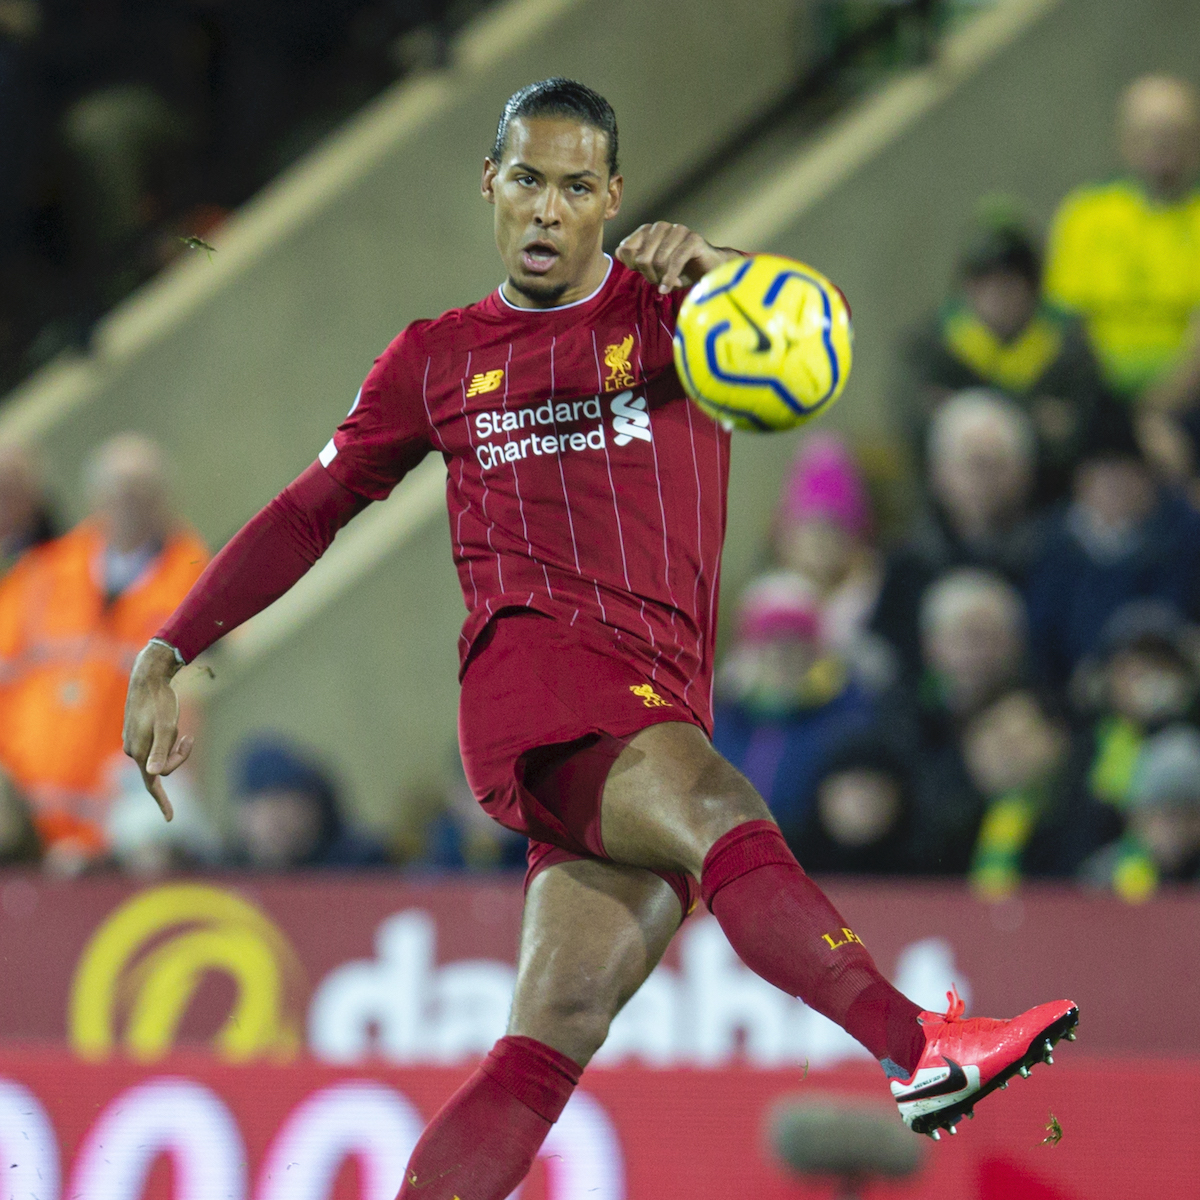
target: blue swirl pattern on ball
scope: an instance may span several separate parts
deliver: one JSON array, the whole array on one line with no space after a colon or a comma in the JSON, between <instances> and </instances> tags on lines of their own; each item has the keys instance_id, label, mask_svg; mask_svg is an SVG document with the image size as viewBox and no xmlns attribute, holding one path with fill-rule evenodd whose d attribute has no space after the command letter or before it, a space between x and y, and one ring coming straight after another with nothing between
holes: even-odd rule
<instances>
[{"instance_id":1,"label":"blue swirl pattern on ball","mask_svg":"<svg viewBox=\"0 0 1200 1200\"><path fill-rule=\"evenodd\" d=\"M714 378L726 383L756 386L769 386L792 411L798 414L807 414L820 408L837 389L840 378L838 359L831 341L831 306L828 294L822 282L808 274L792 270L778 272L765 294L762 302L764 308L772 308L788 278L798 278L814 284L822 299L825 321L823 341L829 359L831 372L831 384L824 394L812 404L806 405L792 394L779 379L773 376L743 376L723 371L716 357L716 340L732 326L726 321L712 327L705 340L707 366ZM733 289L745 274L744 268L727 284L698 299L696 304L704 304L717 295ZM747 260L747 269L753 260ZM725 409L729 406L713 405Z\"/></svg>"},{"instance_id":2,"label":"blue swirl pattern on ball","mask_svg":"<svg viewBox=\"0 0 1200 1200\"><path fill-rule=\"evenodd\" d=\"M852 332L848 307L840 291L818 271L794 260L770 254L723 263L700 282L682 304L675 334L675 362L686 391L705 412L729 425L763 432L789 428L810 419L834 401L844 387L851 361ZM786 288L791 280L799 281L802 290L794 292Z\"/></svg>"},{"instance_id":3,"label":"blue swirl pattern on ball","mask_svg":"<svg viewBox=\"0 0 1200 1200\"><path fill-rule=\"evenodd\" d=\"M822 397L807 409L801 408L801 411L809 411L821 407L838 389L840 382L840 363L832 339L832 308L829 293L824 282L805 272L787 270L778 273L764 297L763 304L765 308L772 308L788 278L798 278L810 283L817 288L822 300L824 320L822 340L829 360L831 376L830 386Z\"/></svg>"},{"instance_id":4,"label":"blue swirl pattern on ball","mask_svg":"<svg viewBox=\"0 0 1200 1200\"><path fill-rule=\"evenodd\" d=\"M705 398L704 405L731 418L739 418L761 432L769 432L772 428L754 412ZM686 389L693 397L700 394L692 376L687 354L686 341L681 331L677 329L674 336L681 352L679 359L684 366ZM731 327L727 321L715 328L714 332L723 332ZM756 383L761 381L752 380Z\"/></svg>"}]
</instances>

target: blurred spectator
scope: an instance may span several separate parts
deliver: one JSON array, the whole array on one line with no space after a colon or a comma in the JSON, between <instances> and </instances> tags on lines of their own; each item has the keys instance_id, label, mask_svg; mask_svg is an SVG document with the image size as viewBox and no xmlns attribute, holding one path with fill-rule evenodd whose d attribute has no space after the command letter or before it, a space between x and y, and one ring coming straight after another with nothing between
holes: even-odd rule
<instances>
[{"instance_id":1,"label":"blurred spectator","mask_svg":"<svg viewBox=\"0 0 1200 1200\"><path fill-rule=\"evenodd\" d=\"M925 671L921 689L954 717L962 720L975 714L1023 675L1025 669L1026 617L1019 593L999 574L976 568L958 568L938 578L922 599L920 614Z\"/></svg>"},{"instance_id":2,"label":"blurred spectator","mask_svg":"<svg viewBox=\"0 0 1200 1200\"><path fill-rule=\"evenodd\" d=\"M1025 614L1020 595L1002 575L976 568L957 568L936 579L923 597L919 614L924 662L918 680L899 683L881 703L880 726L894 745L903 746L912 758L921 817L920 832L921 857L929 870L945 874L963 874L969 865L976 833L986 800L973 780L964 757L962 737L974 718L1023 680L1025 668Z\"/></svg>"},{"instance_id":3,"label":"blurred spectator","mask_svg":"<svg viewBox=\"0 0 1200 1200\"><path fill-rule=\"evenodd\" d=\"M423 853L412 860L412 865L454 870L482 870L525 867L528 842L527 838L500 825L488 815L473 795L467 782L456 746L441 809L428 824L425 832Z\"/></svg>"},{"instance_id":4,"label":"blurred spectator","mask_svg":"<svg viewBox=\"0 0 1200 1200\"><path fill-rule=\"evenodd\" d=\"M874 731L849 736L827 754L816 787L816 802L799 829L784 828L789 844L807 871L865 874L904 875L920 872L926 865L912 771L907 759Z\"/></svg>"},{"instance_id":5,"label":"blurred spectator","mask_svg":"<svg viewBox=\"0 0 1200 1200\"><path fill-rule=\"evenodd\" d=\"M0 771L0 866L35 864L41 859L42 849L29 808L21 794L4 773Z\"/></svg>"},{"instance_id":6,"label":"blurred spectator","mask_svg":"<svg viewBox=\"0 0 1200 1200\"><path fill-rule=\"evenodd\" d=\"M27 551L52 539L56 535L55 523L38 470L30 453L22 447L12 444L0 446L0 579L4 576Z\"/></svg>"},{"instance_id":7,"label":"blurred spectator","mask_svg":"<svg viewBox=\"0 0 1200 1200\"><path fill-rule=\"evenodd\" d=\"M1178 490L1194 509L1200 510L1200 409L1193 408L1179 413L1168 413L1143 410L1136 416L1136 432L1139 446L1147 462L1162 482Z\"/></svg>"},{"instance_id":8,"label":"blurred spectator","mask_svg":"<svg viewBox=\"0 0 1200 1200\"><path fill-rule=\"evenodd\" d=\"M818 637L822 644L846 656L861 679L880 687L890 682L895 671L889 646L867 627L879 597L883 576L883 562L873 543L870 502L863 476L847 444L836 434L822 432L807 436L800 444L776 512L773 540L777 564L803 577L810 586L817 605Z\"/></svg>"},{"instance_id":9,"label":"blurred spectator","mask_svg":"<svg viewBox=\"0 0 1200 1200\"><path fill-rule=\"evenodd\" d=\"M122 434L101 445L88 464L85 481L93 514L69 533L27 554L0 584L0 761L30 801L42 841L63 870L99 857L107 848L106 822L116 783L123 769L122 724L127 677L135 655L183 597L204 567L208 553L194 534L175 519L170 507L164 462L157 445L136 434Z\"/></svg>"},{"instance_id":10,"label":"blurred spectator","mask_svg":"<svg viewBox=\"0 0 1200 1200\"><path fill-rule=\"evenodd\" d=\"M1159 486L1144 460L1127 411L1113 403L1100 409L1089 426L1075 476L1073 502L1052 521L1041 558L1029 575L1028 598L1034 659L1045 680L1054 687L1065 686L1079 660L1096 646L1105 622L1122 604L1141 597L1166 601L1187 617L1195 615L1200 574L1200 518L1181 497Z\"/></svg>"},{"instance_id":11,"label":"blurred spectator","mask_svg":"<svg viewBox=\"0 0 1200 1200\"><path fill-rule=\"evenodd\" d=\"M959 289L933 321L913 339L906 357L916 393L912 427L919 439L918 455L924 457L929 420L951 394L968 389L988 389L1002 393L1021 405L1032 421L1038 448L1037 497L1042 503L1061 498L1066 492L1080 434L1102 390L1098 368L1080 323L1045 304L1041 296L1041 256L1033 237L1010 216L983 221L959 262Z\"/></svg>"},{"instance_id":12,"label":"blurred spectator","mask_svg":"<svg viewBox=\"0 0 1200 1200\"><path fill-rule=\"evenodd\" d=\"M1081 878L1094 885L1110 887L1128 901L1141 901L1152 895L1161 882L1200 882L1200 732L1190 725L1174 725L1153 736L1145 745L1131 783L1128 831L1123 837L1100 850L1083 865Z\"/></svg>"},{"instance_id":13,"label":"blurred spectator","mask_svg":"<svg viewBox=\"0 0 1200 1200\"><path fill-rule=\"evenodd\" d=\"M804 578L781 571L763 576L749 585L739 601L735 639L719 675L720 700L715 710L713 744L758 790L781 825L798 827L806 817L825 755L839 738L872 722L877 708L871 695L852 674L844 657L821 644L819 633L819 605Z\"/></svg>"},{"instance_id":14,"label":"blurred spectator","mask_svg":"<svg viewBox=\"0 0 1200 1200\"><path fill-rule=\"evenodd\" d=\"M1180 493L1195 510L1200 511L1200 407L1193 407L1178 413L1143 411L1136 418L1136 429L1139 445L1146 459L1162 482Z\"/></svg>"},{"instance_id":15,"label":"blurred spectator","mask_svg":"<svg viewBox=\"0 0 1200 1200\"><path fill-rule=\"evenodd\" d=\"M249 738L237 758L234 782L237 858L252 868L279 871L313 868L348 868L385 865L390 859L381 844L350 827L345 820L336 788L326 772L289 743L268 734Z\"/></svg>"},{"instance_id":16,"label":"blurred spectator","mask_svg":"<svg viewBox=\"0 0 1200 1200\"><path fill-rule=\"evenodd\" d=\"M1086 663L1077 676L1077 701L1089 714L1089 724L1080 739L1076 789L1084 806L1092 844L1097 846L1117 840L1124 831L1139 762L1148 739L1167 726L1193 717L1200 692L1200 664L1195 633L1170 606L1154 601L1136 601L1121 608L1107 621L1095 659Z\"/></svg>"},{"instance_id":17,"label":"blurred spectator","mask_svg":"<svg viewBox=\"0 0 1200 1200\"><path fill-rule=\"evenodd\" d=\"M107 833L112 859L124 873L140 877L154 877L174 871L218 866L222 860L222 842L202 806L188 764L174 771L166 782L174 812L172 820L166 823L157 806L147 794L136 764L129 761L119 776L107 823Z\"/></svg>"},{"instance_id":18,"label":"blurred spectator","mask_svg":"<svg viewBox=\"0 0 1200 1200\"><path fill-rule=\"evenodd\" d=\"M929 498L907 541L889 556L884 583L872 626L894 646L909 673L920 668L918 613L922 597L932 580L953 567L972 566L996 571L1021 586L1032 563L1039 557L1045 524L1029 511L1035 468L1035 436L1029 419L1012 401L992 392L968 391L946 400L929 426Z\"/></svg>"},{"instance_id":19,"label":"blurred spectator","mask_svg":"<svg viewBox=\"0 0 1200 1200\"><path fill-rule=\"evenodd\" d=\"M962 739L963 758L972 783L986 804L973 854L970 877L977 892L989 898L1002 898L1015 888L1023 875L1070 875L1082 855L1070 852L1079 843L1069 827L1066 796L1065 775L1071 751L1067 723L1030 689L1018 689L1000 698L968 723Z\"/></svg>"},{"instance_id":20,"label":"blurred spectator","mask_svg":"<svg viewBox=\"0 0 1200 1200\"><path fill-rule=\"evenodd\" d=\"M1182 80L1149 75L1134 82L1122 97L1119 120L1119 150L1131 177L1080 189L1067 197L1056 216L1049 244L1046 287L1050 299L1083 318L1109 387L1125 399L1171 412L1200 401L1200 342L1196 325L1200 301L1200 108L1195 90Z\"/></svg>"}]
</instances>

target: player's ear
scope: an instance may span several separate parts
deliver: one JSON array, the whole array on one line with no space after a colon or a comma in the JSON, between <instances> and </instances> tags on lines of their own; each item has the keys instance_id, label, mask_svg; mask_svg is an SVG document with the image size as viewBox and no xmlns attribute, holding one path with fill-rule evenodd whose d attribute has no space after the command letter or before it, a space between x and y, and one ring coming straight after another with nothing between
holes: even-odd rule
<instances>
[{"instance_id":1,"label":"player's ear","mask_svg":"<svg viewBox=\"0 0 1200 1200\"><path fill-rule=\"evenodd\" d=\"M606 206L604 216L606 221L616 216L620 208L623 192L623 177L619 174L613 174L608 180Z\"/></svg>"},{"instance_id":2,"label":"player's ear","mask_svg":"<svg viewBox=\"0 0 1200 1200\"><path fill-rule=\"evenodd\" d=\"M495 204L494 182L499 171L499 164L495 163L490 157L485 157L481 183L481 191L485 199L490 203Z\"/></svg>"}]
</instances>

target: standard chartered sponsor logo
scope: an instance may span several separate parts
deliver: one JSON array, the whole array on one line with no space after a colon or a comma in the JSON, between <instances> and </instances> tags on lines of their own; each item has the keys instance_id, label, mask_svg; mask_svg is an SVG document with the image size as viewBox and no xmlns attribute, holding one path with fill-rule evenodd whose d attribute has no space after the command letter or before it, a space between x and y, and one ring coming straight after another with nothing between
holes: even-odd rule
<instances>
[{"instance_id":1,"label":"standard chartered sponsor logo","mask_svg":"<svg viewBox=\"0 0 1200 1200\"><path fill-rule=\"evenodd\" d=\"M476 440L475 452L481 467L488 470L527 458L606 449L607 437L601 398L596 396L585 400L547 401L541 405L506 411L486 411L475 414L472 419ZM650 442L652 437L645 399L626 391L611 399L614 441L617 446L624 446L634 439ZM563 432L563 425L579 425L585 421L596 424Z\"/></svg>"},{"instance_id":2,"label":"standard chartered sponsor logo","mask_svg":"<svg viewBox=\"0 0 1200 1200\"><path fill-rule=\"evenodd\" d=\"M634 439L651 442L650 419L646 409L646 401L644 397L633 397L631 392L625 391L614 397L611 403L613 414L614 443L618 446L624 446Z\"/></svg>"},{"instance_id":3,"label":"standard chartered sponsor logo","mask_svg":"<svg viewBox=\"0 0 1200 1200\"><path fill-rule=\"evenodd\" d=\"M487 411L476 414L474 418L475 434L482 441L476 448L477 459L485 470L533 456L555 455L572 451L603 450L606 444L599 397L586 400L548 401L539 406L503 412ZM558 425L578 423L585 420L598 422L592 429L558 433ZM486 439L505 437L504 442L490 442Z\"/></svg>"}]
</instances>

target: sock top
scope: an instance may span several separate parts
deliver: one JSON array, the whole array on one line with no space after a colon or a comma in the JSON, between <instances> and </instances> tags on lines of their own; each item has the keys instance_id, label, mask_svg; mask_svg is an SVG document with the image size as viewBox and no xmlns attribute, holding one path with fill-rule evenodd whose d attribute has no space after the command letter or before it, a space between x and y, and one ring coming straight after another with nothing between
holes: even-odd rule
<instances>
[{"instance_id":1,"label":"sock top","mask_svg":"<svg viewBox=\"0 0 1200 1200\"><path fill-rule=\"evenodd\" d=\"M719 890L740 877L760 867L771 865L798 865L775 821L760 819L745 822L729 831L716 841L706 855L701 876L701 895L711 912L713 898Z\"/></svg>"},{"instance_id":2,"label":"sock top","mask_svg":"<svg viewBox=\"0 0 1200 1200\"><path fill-rule=\"evenodd\" d=\"M481 1069L499 1085L537 1114L552 1124L557 1120L579 1080L583 1070L576 1062L549 1046L535 1039L523 1036L505 1036L499 1040L481 1065Z\"/></svg>"}]
</instances>

